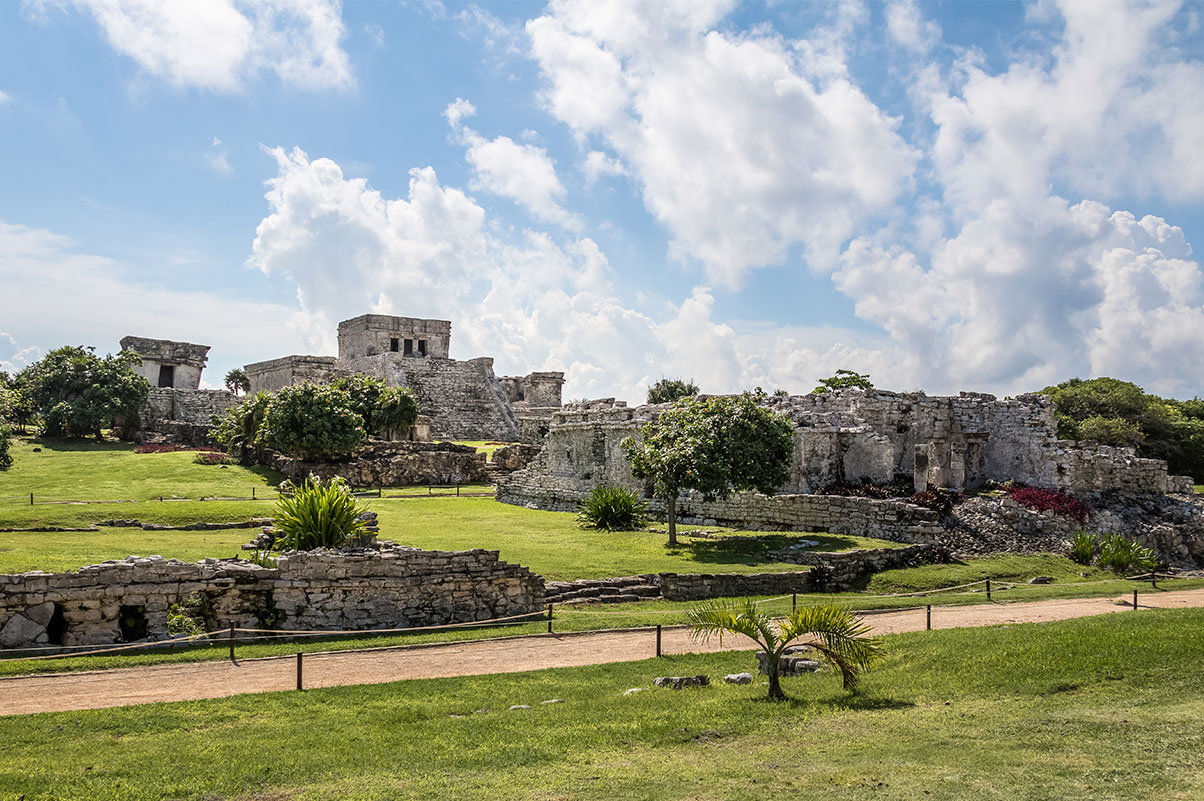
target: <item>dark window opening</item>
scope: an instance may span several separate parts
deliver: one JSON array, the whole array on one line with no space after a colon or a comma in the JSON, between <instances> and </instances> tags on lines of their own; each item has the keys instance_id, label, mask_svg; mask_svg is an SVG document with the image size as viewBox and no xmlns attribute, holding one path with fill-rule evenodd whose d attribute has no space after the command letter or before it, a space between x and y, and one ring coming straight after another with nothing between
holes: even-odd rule
<instances>
[{"instance_id":1,"label":"dark window opening","mask_svg":"<svg viewBox=\"0 0 1204 801\"><path fill-rule=\"evenodd\" d=\"M140 606L124 605L119 607L118 622L121 642L131 642L144 639L147 635L148 623L144 608Z\"/></svg>"},{"instance_id":2,"label":"dark window opening","mask_svg":"<svg viewBox=\"0 0 1204 801\"><path fill-rule=\"evenodd\" d=\"M52 615L46 626L48 641L49 645L63 645L68 627L65 618L61 604L55 603Z\"/></svg>"},{"instance_id":3,"label":"dark window opening","mask_svg":"<svg viewBox=\"0 0 1204 801\"><path fill-rule=\"evenodd\" d=\"M414 341L411 339L404 339L404 356L413 356L413 351Z\"/></svg>"},{"instance_id":4,"label":"dark window opening","mask_svg":"<svg viewBox=\"0 0 1204 801\"><path fill-rule=\"evenodd\" d=\"M425 356L427 352L427 340L418 340L418 354L421 356Z\"/></svg>"},{"instance_id":5,"label":"dark window opening","mask_svg":"<svg viewBox=\"0 0 1204 801\"><path fill-rule=\"evenodd\" d=\"M399 338L390 338L390 352L399 352Z\"/></svg>"},{"instance_id":6,"label":"dark window opening","mask_svg":"<svg viewBox=\"0 0 1204 801\"><path fill-rule=\"evenodd\" d=\"M163 388L170 388L174 386L174 366L168 365L161 365L160 368L158 382L158 387Z\"/></svg>"}]
</instances>

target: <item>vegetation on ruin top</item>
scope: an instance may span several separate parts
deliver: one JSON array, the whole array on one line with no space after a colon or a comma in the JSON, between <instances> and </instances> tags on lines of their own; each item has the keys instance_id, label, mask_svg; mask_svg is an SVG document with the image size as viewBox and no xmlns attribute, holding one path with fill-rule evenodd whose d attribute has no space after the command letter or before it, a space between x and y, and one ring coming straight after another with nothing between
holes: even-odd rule
<instances>
[{"instance_id":1,"label":"vegetation on ruin top","mask_svg":"<svg viewBox=\"0 0 1204 801\"><path fill-rule=\"evenodd\" d=\"M1204 610L1149 611L1050 623L890 635L887 660L866 674L861 694L849 697L832 671L783 679L792 701L767 705L763 680L747 686L721 684L723 674L756 669L750 651L675 656L641 662L514 674L414 681L0 719L0 741L6 743L0 785L15 798L142 801L146 799L263 798L425 799L430 798L758 798L815 794L834 800L926 798L934 801L1167 797L1194 798L1204 794L1199 721L1204 714L1204 672L1183 668L1200 662ZM678 691L655 689L624 696L629 687L650 687L653 676L710 674L711 687Z\"/></svg>"}]
</instances>

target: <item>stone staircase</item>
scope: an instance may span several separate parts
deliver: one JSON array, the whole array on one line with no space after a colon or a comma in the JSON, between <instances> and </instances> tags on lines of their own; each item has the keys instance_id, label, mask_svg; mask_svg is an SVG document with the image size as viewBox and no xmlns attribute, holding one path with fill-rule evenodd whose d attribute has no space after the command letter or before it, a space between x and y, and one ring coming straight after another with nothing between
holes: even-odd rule
<instances>
[{"instance_id":1,"label":"stone staircase","mask_svg":"<svg viewBox=\"0 0 1204 801\"><path fill-rule=\"evenodd\" d=\"M656 573L633 576L599 579L585 579L568 582L546 582L545 587L545 602L550 604L619 603L658 599L662 597Z\"/></svg>"}]
</instances>

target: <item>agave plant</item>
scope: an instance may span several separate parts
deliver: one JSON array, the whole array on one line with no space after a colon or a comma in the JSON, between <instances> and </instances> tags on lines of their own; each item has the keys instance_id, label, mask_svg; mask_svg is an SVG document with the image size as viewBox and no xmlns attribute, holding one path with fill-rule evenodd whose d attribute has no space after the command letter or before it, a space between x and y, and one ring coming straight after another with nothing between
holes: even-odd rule
<instances>
[{"instance_id":1,"label":"agave plant","mask_svg":"<svg viewBox=\"0 0 1204 801\"><path fill-rule=\"evenodd\" d=\"M1097 564L1120 574L1136 571L1145 572L1154 570L1158 565L1158 558L1155 552L1120 534L1113 532L1104 535L1098 546Z\"/></svg>"},{"instance_id":2,"label":"agave plant","mask_svg":"<svg viewBox=\"0 0 1204 801\"><path fill-rule=\"evenodd\" d=\"M1093 533L1082 531L1074 534L1070 542L1069 556L1074 562L1084 565L1089 565L1094 560L1098 547L1098 537Z\"/></svg>"},{"instance_id":3,"label":"agave plant","mask_svg":"<svg viewBox=\"0 0 1204 801\"><path fill-rule=\"evenodd\" d=\"M780 685L779 665L783 653L790 646L808 646L840 671L845 689L854 689L863 671L882 658L884 652L878 638L867 636L870 627L844 608L830 604L797 608L789 615L779 620L770 612L760 609L750 600L737 603L716 601L691 610L687 614L691 637L705 642L715 635L736 634L750 638L766 652L769 683L768 697L772 700L783 700L787 698Z\"/></svg>"},{"instance_id":4,"label":"agave plant","mask_svg":"<svg viewBox=\"0 0 1204 801\"><path fill-rule=\"evenodd\" d=\"M357 501L343 479L336 477L325 483L318 478L312 476L297 486L291 495L282 494L278 499L274 525L281 533L276 544L276 549L305 550L342 547L350 539L363 533L365 524L360 517L364 509Z\"/></svg>"},{"instance_id":5,"label":"agave plant","mask_svg":"<svg viewBox=\"0 0 1204 801\"><path fill-rule=\"evenodd\" d=\"M623 487L602 485L594 488L589 495L579 501L577 520L581 527L602 529L608 531L628 531L640 529L647 520L647 504L635 493Z\"/></svg>"}]
</instances>

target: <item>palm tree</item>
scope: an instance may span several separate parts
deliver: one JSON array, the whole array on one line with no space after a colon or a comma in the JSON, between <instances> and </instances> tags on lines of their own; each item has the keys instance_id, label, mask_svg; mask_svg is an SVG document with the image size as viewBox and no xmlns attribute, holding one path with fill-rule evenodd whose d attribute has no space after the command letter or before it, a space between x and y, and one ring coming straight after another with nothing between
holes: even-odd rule
<instances>
[{"instance_id":1,"label":"palm tree","mask_svg":"<svg viewBox=\"0 0 1204 801\"><path fill-rule=\"evenodd\" d=\"M841 673L845 690L854 688L862 672L885 654L878 638L866 636L871 628L846 609L832 605L800 607L779 621L770 612L759 609L752 600L741 603L717 601L689 611L687 615L691 637L705 642L714 635L737 634L749 637L766 652L769 683L768 697L772 700L787 699L779 683L779 664L784 651L791 646L809 646L835 666Z\"/></svg>"},{"instance_id":2,"label":"palm tree","mask_svg":"<svg viewBox=\"0 0 1204 801\"><path fill-rule=\"evenodd\" d=\"M225 387L235 395L248 393L250 389L250 383L245 371L240 368L233 368L225 376L224 381Z\"/></svg>"}]
</instances>

